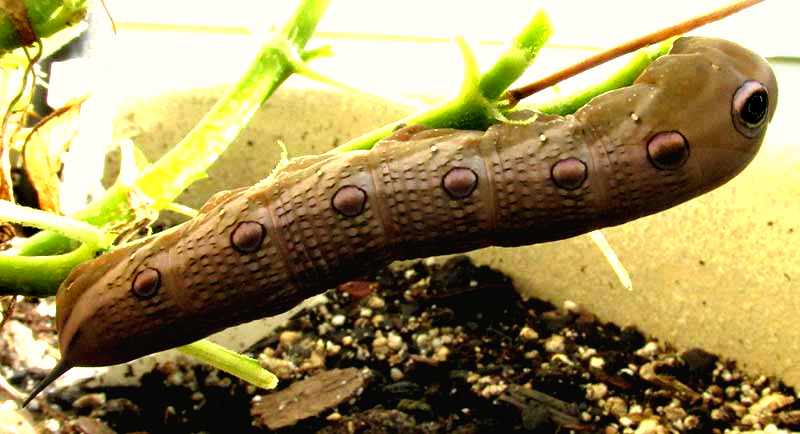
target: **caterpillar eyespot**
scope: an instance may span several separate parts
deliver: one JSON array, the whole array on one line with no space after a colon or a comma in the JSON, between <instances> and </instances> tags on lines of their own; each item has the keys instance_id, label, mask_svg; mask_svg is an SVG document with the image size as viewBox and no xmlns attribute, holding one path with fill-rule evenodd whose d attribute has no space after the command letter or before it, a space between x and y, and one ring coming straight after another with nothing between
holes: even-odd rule
<instances>
[{"instance_id":1,"label":"caterpillar eyespot","mask_svg":"<svg viewBox=\"0 0 800 434\"><path fill-rule=\"evenodd\" d=\"M263 241L266 234L266 231L260 223L252 221L246 221L238 224L231 233L231 244L235 249L241 253L252 253L259 249Z\"/></svg>"},{"instance_id":2,"label":"caterpillar eyespot","mask_svg":"<svg viewBox=\"0 0 800 434\"><path fill-rule=\"evenodd\" d=\"M561 160L554 164L551 170L551 175L554 182L559 186L567 190L575 190L582 186L588 176L586 163L575 158L570 158Z\"/></svg>"},{"instance_id":3,"label":"caterpillar eyespot","mask_svg":"<svg viewBox=\"0 0 800 434\"><path fill-rule=\"evenodd\" d=\"M131 290L136 297L142 300L151 298L156 295L160 286L160 272L153 268L145 268L145 269L137 273L133 279Z\"/></svg>"},{"instance_id":4,"label":"caterpillar eyespot","mask_svg":"<svg viewBox=\"0 0 800 434\"><path fill-rule=\"evenodd\" d=\"M461 167L456 167L449 170L442 178L442 186L447 193L454 199L462 199L470 196L477 186L478 182L478 175L470 169Z\"/></svg>"},{"instance_id":5,"label":"caterpillar eyespot","mask_svg":"<svg viewBox=\"0 0 800 434\"><path fill-rule=\"evenodd\" d=\"M652 164L656 167L663 170L674 170L679 168L688 160L690 151L689 145L684 136L678 132L674 131L659 132L648 141L647 146L647 151L648 157Z\"/></svg>"},{"instance_id":6,"label":"caterpillar eyespot","mask_svg":"<svg viewBox=\"0 0 800 434\"><path fill-rule=\"evenodd\" d=\"M736 91L732 100L732 116L734 124L737 130L744 135L750 138L756 137L763 132L770 106L768 90L762 83L754 80L747 80Z\"/></svg>"},{"instance_id":7,"label":"caterpillar eyespot","mask_svg":"<svg viewBox=\"0 0 800 434\"><path fill-rule=\"evenodd\" d=\"M362 189L352 185L348 185L339 189L333 196L331 201L333 209L337 211L340 214L347 217L354 217L360 215L363 211L366 205L367 199L367 193Z\"/></svg>"}]
</instances>

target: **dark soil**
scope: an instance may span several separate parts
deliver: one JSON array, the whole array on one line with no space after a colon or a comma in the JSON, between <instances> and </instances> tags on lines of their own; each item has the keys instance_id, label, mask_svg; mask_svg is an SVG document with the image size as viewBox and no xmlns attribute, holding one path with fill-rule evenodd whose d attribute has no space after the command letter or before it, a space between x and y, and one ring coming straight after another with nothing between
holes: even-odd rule
<instances>
[{"instance_id":1,"label":"dark soil","mask_svg":"<svg viewBox=\"0 0 800 434\"><path fill-rule=\"evenodd\" d=\"M557 307L537 299L522 300L508 278L488 267L476 267L465 257L457 257L440 266L419 262L400 268L386 269L365 281L353 282L328 293L329 302L297 314L281 330L251 348L250 354L282 379L276 392L257 389L229 375L204 366L164 365L143 377L141 387L51 391L45 407L38 406L47 418L60 419L62 432L239 433L275 431L281 433L499 433L522 432L549 433L715 433L800 428L800 409L795 392L772 378L746 376L731 363L697 348L679 353L633 329L600 322L576 306Z\"/></svg>"}]
</instances>

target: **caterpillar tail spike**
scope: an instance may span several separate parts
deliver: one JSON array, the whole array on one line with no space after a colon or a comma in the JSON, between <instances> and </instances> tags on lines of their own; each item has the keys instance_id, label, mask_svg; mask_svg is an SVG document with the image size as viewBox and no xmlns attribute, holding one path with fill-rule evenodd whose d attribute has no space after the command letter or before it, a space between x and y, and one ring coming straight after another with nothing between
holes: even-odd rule
<instances>
[{"instance_id":1,"label":"caterpillar tail spike","mask_svg":"<svg viewBox=\"0 0 800 434\"><path fill-rule=\"evenodd\" d=\"M62 359L56 365L47 375L43 380L41 380L25 399L22 403L22 407L24 408L46 388L57 379L68 371L72 367Z\"/></svg>"}]
</instances>

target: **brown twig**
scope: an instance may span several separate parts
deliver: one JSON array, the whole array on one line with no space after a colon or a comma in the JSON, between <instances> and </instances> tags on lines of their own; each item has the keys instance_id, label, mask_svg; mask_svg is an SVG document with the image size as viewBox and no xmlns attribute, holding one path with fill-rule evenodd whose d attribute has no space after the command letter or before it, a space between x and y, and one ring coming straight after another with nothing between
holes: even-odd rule
<instances>
[{"instance_id":1,"label":"brown twig","mask_svg":"<svg viewBox=\"0 0 800 434\"><path fill-rule=\"evenodd\" d=\"M26 397L26 395L17 389L8 382L4 376L0 375L0 390L4 391L5 393L9 395L14 399L20 400L20 401Z\"/></svg>"},{"instance_id":2,"label":"brown twig","mask_svg":"<svg viewBox=\"0 0 800 434\"><path fill-rule=\"evenodd\" d=\"M9 122L13 113L13 108L24 95L28 87L28 76L30 76L32 81L31 89L35 86L36 80L36 75L34 71L35 65L41 57L43 49L41 39L36 39L37 51L35 56L31 57L27 47L22 47L28 61L28 63L23 73L22 82L19 91L9 103L0 123L0 176L4 176L9 187L12 185L10 175L10 164L9 149L11 145L11 139L19 130L25 122L25 112L27 108L23 109L23 114L19 122L14 130L8 134L9 143L6 143L6 135ZM10 189L8 200L14 202L13 189Z\"/></svg>"},{"instance_id":3,"label":"brown twig","mask_svg":"<svg viewBox=\"0 0 800 434\"><path fill-rule=\"evenodd\" d=\"M117 34L117 29L115 21L108 8L104 0L101 0L101 4L106 14L110 21L110 23L112 30L115 35Z\"/></svg>"},{"instance_id":4,"label":"brown twig","mask_svg":"<svg viewBox=\"0 0 800 434\"><path fill-rule=\"evenodd\" d=\"M17 298L16 296L11 296L7 298L9 299L8 303L5 307L0 299L0 306L2 317L0 320L0 330L2 330L6 323L13 313L15 309Z\"/></svg>"},{"instance_id":5,"label":"brown twig","mask_svg":"<svg viewBox=\"0 0 800 434\"><path fill-rule=\"evenodd\" d=\"M27 46L38 40L29 20L28 11L26 5L20 0L0 0L0 8L4 14L8 18L17 34L20 46Z\"/></svg>"},{"instance_id":6,"label":"brown twig","mask_svg":"<svg viewBox=\"0 0 800 434\"><path fill-rule=\"evenodd\" d=\"M741 0L712 11L634 39L589 57L577 63L548 76L527 85L507 91L505 97L509 103L509 107L513 107L521 100L541 90L554 85L564 80L608 61L646 46L654 44L724 18L735 13L759 3L765 0Z\"/></svg>"}]
</instances>

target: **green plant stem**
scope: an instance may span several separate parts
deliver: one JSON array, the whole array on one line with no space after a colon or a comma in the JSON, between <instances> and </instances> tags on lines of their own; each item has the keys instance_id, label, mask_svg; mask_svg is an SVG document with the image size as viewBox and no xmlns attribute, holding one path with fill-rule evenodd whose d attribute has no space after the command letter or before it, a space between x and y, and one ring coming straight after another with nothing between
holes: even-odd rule
<instances>
[{"instance_id":1,"label":"green plant stem","mask_svg":"<svg viewBox=\"0 0 800 434\"><path fill-rule=\"evenodd\" d=\"M73 214L70 218L87 223L106 231L110 231L114 226L123 224L137 219L137 213L133 206L143 198L131 187L120 184L116 184L105 192L101 198L93 202L83 209ZM64 253L75 249L79 243L69 238L52 231L42 231L31 237L19 246L19 256L41 256Z\"/></svg>"},{"instance_id":2,"label":"green plant stem","mask_svg":"<svg viewBox=\"0 0 800 434\"><path fill-rule=\"evenodd\" d=\"M330 0L302 0L283 29L263 45L252 64L243 75L188 134L174 148L155 163L144 170L134 182L133 188L117 185L108 190L100 199L72 217L102 228L108 228L127 223L135 216L130 198L136 196L148 198L152 203L152 209L159 210L172 201L194 181L202 177L205 171L227 147L243 128L262 104L294 70L304 59L325 54L325 50L313 50L307 55L302 50L312 35ZM30 238L20 247L20 255L33 256L62 253L75 247L75 242L49 231L44 231Z\"/></svg>"},{"instance_id":3,"label":"green plant stem","mask_svg":"<svg viewBox=\"0 0 800 434\"><path fill-rule=\"evenodd\" d=\"M61 30L76 24L81 21L88 11L88 2L84 0L21 0L27 11L28 19L35 34L40 38L46 38ZM16 28L5 13L0 12L0 50L12 50L18 48L22 45Z\"/></svg>"},{"instance_id":4,"label":"green plant stem","mask_svg":"<svg viewBox=\"0 0 800 434\"><path fill-rule=\"evenodd\" d=\"M427 110L415 113L407 117L369 132L336 148L331 152L345 152L370 149L376 142L392 133L398 125L407 125L422 124L433 127L442 126L449 126L466 122L460 122L476 113L482 114L487 111L486 102L480 95L476 94L478 81L478 70L477 63L473 55L462 38L456 38L455 42L461 50L464 62L464 77L461 89L457 96L436 105Z\"/></svg>"},{"instance_id":5,"label":"green plant stem","mask_svg":"<svg viewBox=\"0 0 800 434\"><path fill-rule=\"evenodd\" d=\"M398 125L422 124L432 128L455 128L484 129L499 119L497 106L503 105L497 99L532 63L539 49L553 32L546 14L540 11L516 38L492 68L478 79L479 87L476 91L473 71L474 63L471 53L467 53L460 43L465 62L465 78L460 93L455 97L430 108L369 132L343 144L332 151L339 152L370 149L377 141L391 134ZM574 112L593 98L608 91L630 85L651 62L668 52L672 44L672 39L640 50L633 54L629 62L602 82L567 96L559 97L540 105L519 108L530 108L548 114L566 115Z\"/></svg>"},{"instance_id":6,"label":"green plant stem","mask_svg":"<svg viewBox=\"0 0 800 434\"><path fill-rule=\"evenodd\" d=\"M188 186L203 175L205 170L228 146L245 126L267 98L296 70L303 64L301 51L310 38L330 0L304 0L297 9L289 24L264 45L254 61L238 83L229 90L191 131L177 145L154 164L146 168L135 182L140 190L155 201L154 207L159 210L172 201Z\"/></svg>"},{"instance_id":7,"label":"green plant stem","mask_svg":"<svg viewBox=\"0 0 800 434\"><path fill-rule=\"evenodd\" d=\"M0 256L0 295L21 294L38 297L52 295L60 283L74 266L93 257L98 252L108 247L114 239L113 234L106 233L87 223L26 207L20 206L0 199L0 215L5 220L51 231L81 241L84 246L67 254L50 256Z\"/></svg>"},{"instance_id":8,"label":"green plant stem","mask_svg":"<svg viewBox=\"0 0 800 434\"><path fill-rule=\"evenodd\" d=\"M541 48L554 32L552 25L544 10L539 10L521 32L515 37L495 64L480 79L480 89L483 96L490 100L497 100L505 91L519 76L517 71L525 71L532 64Z\"/></svg>"},{"instance_id":9,"label":"green plant stem","mask_svg":"<svg viewBox=\"0 0 800 434\"><path fill-rule=\"evenodd\" d=\"M572 94L562 97L558 97L545 103L533 106L533 109L542 113L564 115L573 113L593 98L603 93L629 85L657 58L669 52L672 45L672 40L668 40L658 44L635 51L628 63L601 82Z\"/></svg>"},{"instance_id":10,"label":"green plant stem","mask_svg":"<svg viewBox=\"0 0 800 434\"><path fill-rule=\"evenodd\" d=\"M71 252L63 255L23 257L19 256L0 256L0 295L14 295L21 294L34 297L46 297L54 294L56 289L74 267L81 263L94 257L96 250L88 243Z\"/></svg>"},{"instance_id":11,"label":"green plant stem","mask_svg":"<svg viewBox=\"0 0 800 434\"><path fill-rule=\"evenodd\" d=\"M89 224L69 218L64 217L51 213L15 204L5 200L0 200L0 216L6 221L22 224L44 230L50 230L65 236L68 236L83 243L85 243L96 248L104 248L108 243L108 237L104 232Z\"/></svg>"},{"instance_id":12,"label":"green plant stem","mask_svg":"<svg viewBox=\"0 0 800 434\"><path fill-rule=\"evenodd\" d=\"M431 128L455 128L484 129L498 120L497 99L513 82L519 78L532 63L536 55L553 32L552 25L548 15L542 10L538 10L524 28L514 39L492 68L480 77L475 57L462 38L454 38L464 59L464 77L460 91L455 97L434 106L427 110L416 113L358 137L334 149L333 153L369 149L379 140L389 135L399 125L423 124Z\"/></svg>"},{"instance_id":13,"label":"green plant stem","mask_svg":"<svg viewBox=\"0 0 800 434\"><path fill-rule=\"evenodd\" d=\"M187 345L179 347L177 349L191 356L222 370L230 373L258 387L266 389L273 389L277 386L278 380L276 376L259 365L258 361L231 351L206 339L204 339Z\"/></svg>"}]
</instances>

